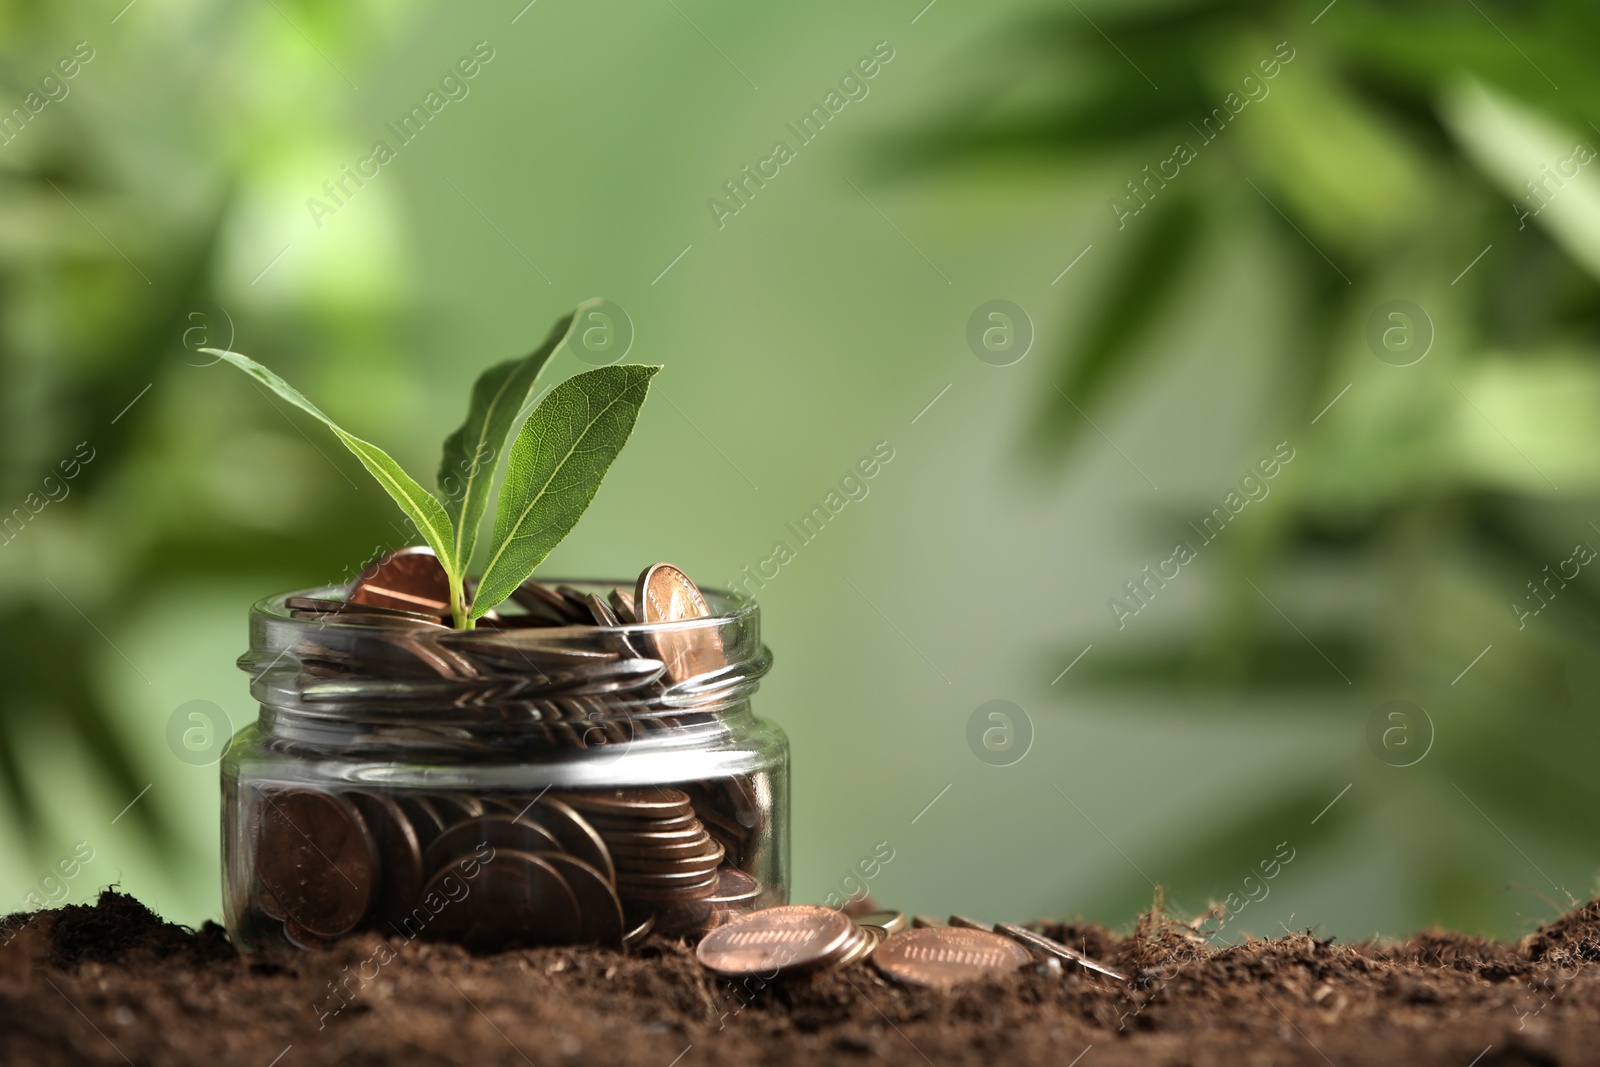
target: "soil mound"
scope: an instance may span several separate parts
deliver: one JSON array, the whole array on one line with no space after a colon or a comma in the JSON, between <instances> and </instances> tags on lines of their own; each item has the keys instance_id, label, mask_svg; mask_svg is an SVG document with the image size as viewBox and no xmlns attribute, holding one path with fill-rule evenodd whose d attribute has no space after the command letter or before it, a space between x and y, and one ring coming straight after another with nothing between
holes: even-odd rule
<instances>
[{"instance_id":1,"label":"soil mound","mask_svg":"<svg viewBox=\"0 0 1600 1067\"><path fill-rule=\"evenodd\" d=\"M629 955L590 949L538 949L475 957L457 948L368 935L279 963L245 963L213 923L194 931L165 922L131 897L107 890L96 904L5 918L0 931L0 1062L38 1064L252 1064L294 1067L307 1064L645 1064L649 1067L882 1062L920 1066L1007 1063L1068 1065L1423 1064L1486 1067L1591 1063L1600 1035L1600 900L1591 901L1513 945L1434 930L1392 943L1336 944L1308 933L1231 945L1210 941L1190 925L1152 911L1125 936L1085 923L1045 923L1042 931L1128 973L1127 985L1043 964L946 993L898 986L867 965L772 983L727 981L703 970L683 943L656 939Z\"/></svg>"}]
</instances>

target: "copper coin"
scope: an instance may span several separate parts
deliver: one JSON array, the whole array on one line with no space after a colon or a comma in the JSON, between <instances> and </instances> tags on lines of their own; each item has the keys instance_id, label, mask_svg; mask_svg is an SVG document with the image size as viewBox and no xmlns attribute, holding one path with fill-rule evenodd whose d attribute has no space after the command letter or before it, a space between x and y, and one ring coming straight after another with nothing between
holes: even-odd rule
<instances>
[{"instance_id":1,"label":"copper coin","mask_svg":"<svg viewBox=\"0 0 1600 1067\"><path fill-rule=\"evenodd\" d=\"M667 787L644 787L561 794L561 799L581 813L612 817L645 818L673 818L694 812L688 795L678 789Z\"/></svg>"},{"instance_id":2,"label":"copper coin","mask_svg":"<svg viewBox=\"0 0 1600 1067\"><path fill-rule=\"evenodd\" d=\"M611 883L595 868L565 853L540 853L539 857L556 869L566 882L577 901L580 915L578 943L591 944L620 950L624 944L625 928L621 904Z\"/></svg>"},{"instance_id":3,"label":"copper coin","mask_svg":"<svg viewBox=\"0 0 1600 1067\"><path fill-rule=\"evenodd\" d=\"M658 854L658 850L689 846L702 849L711 838L704 826L691 825L685 828L666 831L627 831L602 828L599 832L616 855L645 853Z\"/></svg>"},{"instance_id":4,"label":"copper coin","mask_svg":"<svg viewBox=\"0 0 1600 1067\"><path fill-rule=\"evenodd\" d=\"M336 617L347 614L373 618L390 619L422 623L435 627L442 625L438 616L395 608L387 608L372 604L355 605L343 600L297 596L285 598L284 605L289 611L311 616L327 616L332 621L341 621Z\"/></svg>"},{"instance_id":5,"label":"copper coin","mask_svg":"<svg viewBox=\"0 0 1600 1067\"><path fill-rule=\"evenodd\" d=\"M657 932L666 937L694 939L702 937L724 923L724 919L719 908L706 898L679 898L657 904L654 918Z\"/></svg>"},{"instance_id":6,"label":"copper coin","mask_svg":"<svg viewBox=\"0 0 1600 1067\"><path fill-rule=\"evenodd\" d=\"M431 940L453 941L479 953L527 946L571 944L578 938L580 927L579 905L571 889L553 866L536 855L508 849L496 851L471 880L451 866L434 874L423 894L424 903L432 896L443 904L423 934Z\"/></svg>"},{"instance_id":7,"label":"copper coin","mask_svg":"<svg viewBox=\"0 0 1600 1067\"><path fill-rule=\"evenodd\" d=\"M518 810L524 818L537 822L555 837L563 851L587 863L601 873L607 881L614 884L616 871L611 854L604 839L585 818L562 801L552 796L540 795Z\"/></svg>"},{"instance_id":8,"label":"copper coin","mask_svg":"<svg viewBox=\"0 0 1600 1067\"><path fill-rule=\"evenodd\" d=\"M751 902L761 893L762 885L758 880L743 871L733 867L724 867L720 870L716 893L710 898L713 903L726 906L735 906Z\"/></svg>"},{"instance_id":9,"label":"copper coin","mask_svg":"<svg viewBox=\"0 0 1600 1067\"><path fill-rule=\"evenodd\" d=\"M447 827L463 819L471 819L481 817L485 811L482 801L475 797L457 793L432 794L432 799Z\"/></svg>"},{"instance_id":10,"label":"copper coin","mask_svg":"<svg viewBox=\"0 0 1600 1067\"><path fill-rule=\"evenodd\" d=\"M703 595L682 571L666 563L659 563L646 569L639 577L635 593L636 610L640 624L682 623L688 620L711 617L712 613ZM658 657L665 663L668 675L676 683L726 668L727 660L720 635L713 623L702 627L679 626L650 632L650 638Z\"/></svg>"},{"instance_id":11,"label":"copper coin","mask_svg":"<svg viewBox=\"0 0 1600 1067\"><path fill-rule=\"evenodd\" d=\"M897 933L908 928L908 922L905 913L898 911L886 910L854 916L854 920L858 925L874 927L881 929L887 934Z\"/></svg>"},{"instance_id":12,"label":"copper coin","mask_svg":"<svg viewBox=\"0 0 1600 1067\"><path fill-rule=\"evenodd\" d=\"M834 909L813 905L787 905L753 911L709 933L696 949L696 957L707 969L729 976L803 972L823 965L854 940L859 931L846 915Z\"/></svg>"},{"instance_id":13,"label":"copper coin","mask_svg":"<svg viewBox=\"0 0 1600 1067\"><path fill-rule=\"evenodd\" d=\"M873 963L885 974L907 984L941 989L982 978L1013 972L1031 960L1030 954L1013 940L988 931L957 927L911 929L891 936L873 953Z\"/></svg>"},{"instance_id":14,"label":"copper coin","mask_svg":"<svg viewBox=\"0 0 1600 1067\"><path fill-rule=\"evenodd\" d=\"M624 625L632 625L637 623L637 616L635 610L635 601L633 592L619 586L613 589L608 595L608 601L611 607Z\"/></svg>"},{"instance_id":15,"label":"copper coin","mask_svg":"<svg viewBox=\"0 0 1600 1067\"><path fill-rule=\"evenodd\" d=\"M632 905L672 903L690 901L706 900L716 892L717 878L713 875L707 877L703 883L671 885L641 885L618 882L617 891L625 906Z\"/></svg>"},{"instance_id":16,"label":"copper coin","mask_svg":"<svg viewBox=\"0 0 1600 1067\"><path fill-rule=\"evenodd\" d=\"M413 795L399 795L396 799L411 823L421 845L425 848L433 839L446 828L446 822L435 804L427 796Z\"/></svg>"},{"instance_id":17,"label":"copper coin","mask_svg":"<svg viewBox=\"0 0 1600 1067\"><path fill-rule=\"evenodd\" d=\"M672 840L654 844L627 844L614 835L607 838L608 846L614 858L622 865L630 865L639 861L690 860L709 853L714 843L710 835L703 831L684 841Z\"/></svg>"},{"instance_id":18,"label":"copper coin","mask_svg":"<svg viewBox=\"0 0 1600 1067\"><path fill-rule=\"evenodd\" d=\"M603 627L617 627L623 624L608 602L597 594L587 594L584 599L587 609L593 618L595 625Z\"/></svg>"},{"instance_id":19,"label":"copper coin","mask_svg":"<svg viewBox=\"0 0 1600 1067\"><path fill-rule=\"evenodd\" d=\"M631 949L640 943L654 929L656 920L655 915L651 914L627 933L624 938L624 949Z\"/></svg>"},{"instance_id":20,"label":"copper coin","mask_svg":"<svg viewBox=\"0 0 1600 1067\"><path fill-rule=\"evenodd\" d=\"M335 943L335 939L321 937L312 933L291 920L287 920L284 925L284 935L291 945L303 950L318 951L325 950Z\"/></svg>"},{"instance_id":21,"label":"copper coin","mask_svg":"<svg viewBox=\"0 0 1600 1067\"><path fill-rule=\"evenodd\" d=\"M257 883L255 893L256 903L261 912L270 918L280 921L288 920L288 916L282 906L265 886Z\"/></svg>"},{"instance_id":22,"label":"copper coin","mask_svg":"<svg viewBox=\"0 0 1600 1067\"><path fill-rule=\"evenodd\" d=\"M466 679L479 677L481 673L470 658L451 648L442 647L430 639L428 635L414 631L384 635L383 639L406 653L442 678L453 679ZM438 629L448 629L439 624Z\"/></svg>"},{"instance_id":23,"label":"copper coin","mask_svg":"<svg viewBox=\"0 0 1600 1067\"><path fill-rule=\"evenodd\" d=\"M590 617L586 594L569 585L562 584L555 587L555 592L564 598L575 613L578 623L589 623Z\"/></svg>"},{"instance_id":24,"label":"copper coin","mask_svg":"<svg viewBox=\"0 0 1600 1067\"><path fill-rule=\"evenodd\" d=\"M721 845L707 838L706 845L695 853L683 856L640 857L616 854L618 880L640 881L645 876L663 875L667 876L708 875L719 869L725 854Z\"/></svg>"},{"instance_id":25,"label":"copper coin","mask_svg":"<svg viewBox=\"0 0 1600 1067\"><path fill-rule=\"evenodd\" d=\"M305 790L268 791L261 795L255 863L258 876L291 920L313 938L335 938L353 929L362 920L372 899L378 866L375 843L356 807L334 795Z\"/></svg>"},{"instance_id":26,"label":"copper coin","mask_svg":"<svg viewBox=\"0 0 1600 1067\"><path fill-rule=\"evenodd\" d=\"M567 598L539 582L529 579L511 593L511 599L527 610L548 616L559 625L587 621L587 612L578 610Z\"/></svg>"},{"instance_id":27,"label":"copper coin","mask_svg":"<svg viewBox=\"0 0 1600 1067\"><path fill-rule=\"evenodd\" d=\"M703 825L693 811L668 818L644 817L627 818L588 811L585 816L594 827L608 837L613 834L628 834L697 832L704 829Z\"/></svg>"},{"instance_id":28,"label":"copper coin","mask_svg":"<svg viewBox=\"0 0 1600 1067\"><path fill-rule=\"evenodd\" d=\"M990 925L984 924L958 914L951 914L948 925L952 927L979 930L989 932L993 929Z\"/></svg>"},{"instance_id":29,"label":"copper coin","mask_svg":"<svg viewBox=\"0 0 1600 1067\"><path fill-rule=\"evenodd\" d=\"M457 823L446 830L430 843L424 855L424 867L431 874L444 870L459 859L474 854L483 843L496 850L512 850L533 853L562 850L560 844L544 827L526 818L520 819L511 814L497 812Z\"/></svg>"},{"instance_id":30,"label":"copper coin","mask_svg":"<svg viewBox=\"0 0 1600 1067\"><path fill-rule=\"evenodd\" d=\"M429 547L414 546L389 552L370 563L354 581L347 599L350 604L366 604L440 616L450 613L450 593L448 577L443 566Z\"/></svg>"},{"instance_id":31,"label":"copper coin","mask_svg":"<svg viewBox=\"0 0 1600 1067\"><path fill-rule=\"evenodd\" d=\"M1009 923L997 923L995 928L997 932L1045 955L1076 964L1086 969L1123 981L1128 980L1126 975L1040 933Z\"/></svg>"},{"instance_id":32,"label":"copper coin","mask_svg":"<svg viewBox=\"0 0 1600 1067\"><path fill-rule=\"evenodd\" d=\"M350 797L362 814L373 834L379 858L380 882L376 889L372 912L378 920L393 920L407 913L413 908L422 888L425 870L422 845L410 820L397 802L391 796L375 793L353 793Z\"/></svg>"},{"instance_id":33,"label":"copper coin","mask_svg":"<svg viewBox=\"0 0 1600 1067\"><path fill-rule=\"evenodd\" d=\"M921 914L913 915L911 924L912 928L916 929L929 928L941 928L946 925L937 918Z\"/></svg>"},{"instance_id":34,"label":"copper coin","mask_svg":"<svg viewBox=\"0 0 1600 1067\"><path fill-rule=\"evenodd\" d=\"M887 937L879 928L857 925L858 934L829 966L833 971L851 966L871 956L881 941Z\"/></svg>"},{"instance_id":35,"label":"copper coin","mask_svg":"<svg viewBox=\"0 0 1600 1067\"><path fill-rule=\"evenodd\" d=\"M717 869L714 864L709 870L636 871L623 868L618 870L617 883L620 890L631 890L636 888L653 889L690 888L709 888L713 893L718 881L716 873Z\"/></svg>"}]
</instances>

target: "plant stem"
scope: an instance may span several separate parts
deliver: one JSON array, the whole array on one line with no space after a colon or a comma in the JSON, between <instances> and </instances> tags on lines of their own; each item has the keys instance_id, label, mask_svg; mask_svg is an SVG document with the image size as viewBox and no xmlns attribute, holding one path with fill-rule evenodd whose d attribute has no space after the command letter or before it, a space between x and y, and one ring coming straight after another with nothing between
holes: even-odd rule
<instances>
[{"instance_id":1,"label":"plant stem","mask_svg":"<svg viewBox=\"0 0 1600 1067\"><path fill-rule=\"evenodd\" d=\"M464 580L462 575L452 572L449 576L450 595L452 623L456 629L469 630L474 629L474 620L468 615L464 600Z\"/></svg>"}]
</instances>

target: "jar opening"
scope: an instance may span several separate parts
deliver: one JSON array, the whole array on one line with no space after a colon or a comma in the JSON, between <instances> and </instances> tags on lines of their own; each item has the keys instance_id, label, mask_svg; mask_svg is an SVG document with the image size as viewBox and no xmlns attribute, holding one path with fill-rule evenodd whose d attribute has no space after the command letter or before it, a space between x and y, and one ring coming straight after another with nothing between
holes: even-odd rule
<instances>
[{"instance_id":1,"label":"jar opening","mask_svg":"<svg viewBox=\"0 0 1600 1067\"><path fill-rule=\"evenodd\" d=\"M771 664L770 652L761 644L758 606L749 598L716 590L702 590L713 615L677 621L606 626L539 625L510 605L503 614L470 632L411 620L308 618L288 606L296 598L343 600L343 587L327 587L265 598L250 612L250 649L239 661L262 708L262 733L305 740L414 745L467 743L524 746L608 735L610 741L632 740L639 729L676 730L709 722L747 702ZM561 584L579 593L604 595L624 583L574 579Z\"/></svg>"}]
</instances>

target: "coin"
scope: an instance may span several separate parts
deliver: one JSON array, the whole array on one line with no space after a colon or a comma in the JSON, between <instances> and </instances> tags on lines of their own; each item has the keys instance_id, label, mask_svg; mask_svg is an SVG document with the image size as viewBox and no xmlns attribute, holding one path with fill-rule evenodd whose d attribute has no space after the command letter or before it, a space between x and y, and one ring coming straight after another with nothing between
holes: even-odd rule
<instances>
[{"instance_id":1,"label":"coin","mask_svg":"<svg viewBox=\"0 0 1600 1067\"><path fill-rule=\"evenodd\" d=\"M276 899L265 886L257 884L255 894L257 907L268 917L279 921L287 920L288 916Z\"/></svg>"},{"instance_id":2,"label":"coin","mask_svg":"<svg viewBox=\"0 0 1600 1067\"><path fill-rule=\"evenodd\" d=\"M605 841L588 821L568 805L556 797L540 795L525 805L521 811L522 817L537 822L553 835L565 852L591 865L603 875L609 883L615 884L616 869Z\"/></svg>"},{"instance_id":3,"label":"coin","mask_svg":"<svg viewBox=\"0 0 1600 1067\"><path fill-rule=\"evenodd\" d=\"M919 914L913 916L911 926L916 929L927 928L942 928L946 924L934 917Z\"/></svg>"},{"instance_id":4,"label":"coin","mask_svg":"<svg viewBox=\"0 0 1600 1067\"><path fill-rule=\"evenodd\" d=\"M430 843L424 855L425 869L431 874L446 869L459 859L473 854L481 845L486 844L497 851L512 850L534 853L562 850L554 836L537 823L506 813L494 813L456 823Z\"/></svg>"},{"instance_id":5,"label":"coin","mask_svg":"<svg viewBox=\"0 0 1600 1067\"><path fill-rule=\"evenodd\" d=\"M441 898L446 902L423 934L430 939L452 941L477 952L498 951L521 946L572 944L581 928L577 899L562 876L542 857L506 848L478 867L475 877L469 880L452 866L435 873L424 892L423 899ZM462 885L466 892L455 895Z\"/></svg>"},{"instance_id":6,"label":"coin","mask_svg":"<svg viewBox=\"0 0 1600 1067\"><path fill-rule=\"evenodd\" d=\"M597 627L616 627L621 625L620 619L609 603L596 594L588 594L585 598L585 603Z\"/></svg>"},{"instance_id":7,"label":"coin","mask_svg":"<svg viewBox=\"0 0 1600 1067\"><path fill-rule=\"evenodd\" d=\"M655 925L655 916L652 914L627 933L624 937L624 949L634 947L639 943L651 932Z\"/></svg>"},{"instance_id":8,"label":"coin","mask_svg":"<svg viewBox=\"0 0 1600 1067\"><path fill-rule=\"evenodd\" d=\"M593 944L620 950L624 946L625 928L621 904L610 882L592 866L564 853L542 853L538 856L557 870L576 898L579 910L578 934L573 943Z\"/></svg>"},{"instance_id":9,"label":"coin","mask_svg":"<svg viewBox=\"0 0 1600 1067\"><path fill-rule=\"evenodd\" d=\"M292 921L312 938L333 939L353 929L362 919L371 903L378 866L375 843L356 807L336 796L308 790L268 791L261 795L255 865L257 875Z\"/></svg>"},{"instance_id":10,"label":"coin","mask_svg":"<svg viewBox=\"0 0 1600 1067\"><path fill-rule=\"evenodd\" d=\"M379 880L371 910L374 917L381 920L393 920L411 911L421 891L425 872L421 845L413 824L397 802L389 796L376 793L354 793L348 796L365 818L377 845Z\"/></svg>"},{"instance_id":11,"label":"coin","mask_svg":"<svg viewBox=\"0 0 1600 1067\"><path fill-rule=\"evenodd\" d=\"M608 848L616 861L627 866L635 866L638 861L663 862L682 860L692 861L710 853L713 840L703 829L694 836L682 841L672 839L669 835L658 835L668 839L656 845L644 844L627 844L622 840L625 835L613 834L606 838ZM635 838L656 835L628 835Z\"/></svg>"},{"instance_id":12,"label":"coin","mask_svg":"<svg viewBox=\"0 0 1600 1067\"><path fill-rule=\"evenodd\" d=\"M708 934L696 948L697 959L710 970L730 977L770 973L797 973L821 967L834 958L860 934L857 927L840 911L816 905L786 905L758 910L735 919Z\"/></svg>"},{"instance_id":13,"label":"coin","mask_svg":"<svg viewBox=\"0 0 1600 1067\"><path fill-rule=\"evenodd\" d=\"M1052 957L1076 964L1086 969L1123 981L1128 980L1126 975L1086 956L1055 940L1036 932L1014 924L1001 922L995 925L996 932L1009 937L1027 947Z\"/></svg>"},{"instance_id":14,"label":"coin","mask_svg":"<svg viewBox=\"0 0 1600 1067\"><path fill-rule=\"evenodd\" d=\"M640 871L622 867L618 869L616 883L619 893L633 900L651 894L658 894L653 899L666 899L675 894L684 898L705 898L714 895L718 884L717 869L685 871Z\"/></svg>"},{"instance_id":15,"label":"coin","mask_svg":"<svg viewBox=\"0 0 1600 1067\"><path fill-rule=\"evenodd\" d=\"M880 943L887 936L880 928L857 925L857 934L838 956L829 966L829 970L839 970L853 965L872 955Z\"/></svg>"},{"instance_id":16,"label":"coin","mask_svg":"<svg viewBox=\"0 0 1600 1067\"><path fill-rule=\"evenodd\" d=\"M951 914L948 925L952 927L984 931L988 932L993 930L991 926L976 921L958 914Z\"/></svg>"},{"instance_id":17,"label":"coin","mask_svg":"<svg viewBox=\"0 0 1600 1067\"><path fill-rule=\"evenodd\" d=\"M912 929L892 935L879 946L873 956L873 962L884 974L907 984L936 988L948 988L972 980L1013 972L1031 960L1028 952L1012 940L988 931L956 927Z\"/></svg>"},{"instance_id":18,"label":"coin","mask_svg":"<svg viewBox=\"0 0 1600 1067\"><path fill-rule=\"evenodd\" d=\"M387 634L382 638L402 649L443 678L462 679L478 677L480 673L475 665L469 658L454 650L440 646L413 632Z\"/></svg>"},{"instance_id":19,"label":"coin","mask_svg":"<svg viewBox=\"0 0 1600 1067\"><path fill-rule=\"evenodd\" d=\"M352 584L347 600L351 604L366 604L441 616L450 613L450 595L449 580L444 568L431 549L424 546L414 546L389 552L369 564Z\"/></svg>"},{"instance_id":20,"label":"coin","mask_svg":"<svg viewBox=\"0 0 1600 1067\"><path fill-rule=\"evenodd\" d=\"M636 624L638 620L635 609L634 593L618 585L608 595L609 604L623 623L629 625Z\"/></svg>"},{"instance_id":21,"label":"coin","mask_svg":"<svg viewBox=\"0 0 1600 1067\"><path fill-rule=\"evenodd\" d=\"M666 563L659 563L646 569L639 577L635 594L636 613L641 624L678 623L697 618L709 618L712 613L703 595L681 570ZM720 635L712 625L701 628L677 627L652 631L649 636L659 658L666 664L667 672L674 682L681 682L722 669L728 665Z\"/></svg>"},{"instance_id":22,"label":"coin","mask_svg":"<svg viewBox=\"0 0 1600 1067\"><path fill-rule=\"evenodd\" d=\"M532 579L527 579L512 593L510 598L527 610L545 615L558 625L564 625L585 622L588 618L588 612L556 591Z\"/></svg>"},{"instance_id":23,"label":"coin","mask_svg":"<svg viewBox=\"0 0 1600 1067\"><path fill-rule=\"evenodd\" d=\"M717 890L710 900L714 904L731 907L737 907L753 901L759 896L762 886L758 880L741 870L731 867L724 867L719 872Z\"/></svg>"},{"instance_id":24,"label":"coin","mask_svg":"<svg viewBox=\"0 0 1600 1067\"><path fill-rule=\"evenodd\" d=\"M854 920L858 925L869 926L881 929L887 934L897 933L908 928L907 918L904 912L888 910L854 916Z\"/></svg>"},{"instance_id":25,"label":"coin","mask_svg":"<svg viewBox=\"0 0 1600 1067\"><path fill-rule=\"evenodd\" d=\"M710 840L710 836L704 826L692 821L689 825L676 829L657 831L616 830L603 824L599 831L615 856L644 854L653 856L676 849L698 850L705 847Z\"/></svg>"},{"instance_id":26,"label":"coin","mask_svg":"<svg viewBox=\"0 0 1600 1067\"><path fill-rule=\"evenodd\" d=\"M717 878L713 875L700 882L673 884L641 884L618 882L617 891L625 906L631 908L647 904L673 904L691 901L705 901L716 892Z\"/></svg>"},{"instance_id":27,"label":"coin","mask_svg":"<svg viewBox=\"0 0 1600 1067\"><path fill-rule=\"evenodd\" d=\"M284 607L298 617L325 618L331 621L349 621L348 617L358 617L376 622L390 619L436 627L442 625L438 616L424 613L369 604L355 605L343 600L297 596L285 598Z\"/></svg>"},{"instance_id":28,"label":"coin","mask_svg":"<svg viewBox=\"0 0 1600 1067\"><path fill-rule=\"evenodd\" d=\"M668 787L647 787L562 794L561 799L581 813L592 813L603 816L670 818L694 813L689 797L680 790Z\"/></svg>"},{"instance_id":29,"label":"coin","mask_svg":"<svg viewBox=\"0 0 1600 1067\"><path fill-rule=\"evenodd\" d=\"M482 802L478 798L458 793L441 793L432 795L432 800L448 826L463 819L471 819L481 817L485 810Z\"/></svg>"},{"instance_id":30,"label":"coin","mask_svg":"<svg viewBox=\"0 0 1600 1067\"><path fill-rule=\"evenodd\" d=\"M652 835L667 835L690 836L706 830L693 811L669 817L643 819L609 815L590 811L585 816L596 829L611 839L626 841L630 836L639 837L642 842L660 839Z\"/></svg>"},{"instance_id":31,"label":"coin","mask_svg":"<svg viewBox=\"0 0 1600 1067\"><path fill-rule=\"evenodd\" d=\"M292 920L286 920L284 926L284 935L289 942L296 947L303 950L316 951L326 950L334 943L334 939L322 937L312 933Z\"/></svg>"},{"instance_id":32,"label":"coin","mask_svg":"<svg viewBox=\"0 0 1600 1067\"><path fill-rule=\"evenodd\" d=\"M638 881L656 877L695 882L719 870L725 854L721 845L707 838L706 846L694 854L654 857L643 857L614 854L618 867L618 880Z\"/></svg>"},{"instance_id":33,"label":"coin","mask_svg":"<svg viewBox=\"0 0 1600 1067\"><path fill-rule=\"evenodd\" d=\"M438 809L428 797L416 795L400 795L397 801L406 815L418 837L419 842L424 848L447 826Z\"/></svg>"}]
</instances>

